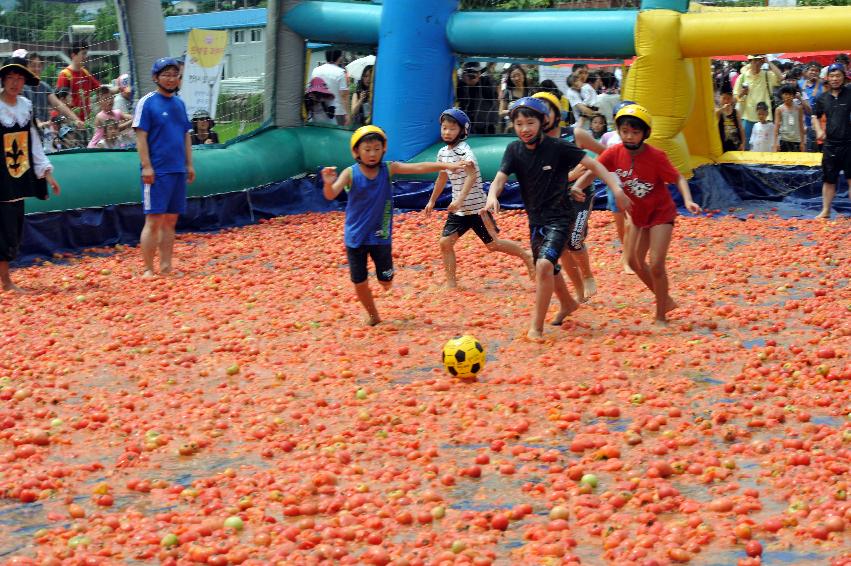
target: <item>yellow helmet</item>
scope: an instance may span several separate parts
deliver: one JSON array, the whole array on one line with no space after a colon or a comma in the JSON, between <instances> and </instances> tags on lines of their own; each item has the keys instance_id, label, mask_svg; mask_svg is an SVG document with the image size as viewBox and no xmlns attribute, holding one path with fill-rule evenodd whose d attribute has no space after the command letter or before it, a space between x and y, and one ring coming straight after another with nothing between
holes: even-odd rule
<instances>
[{"instance_id":1,"label":"yellow helmet","mask_svg":"<svg viewBox=\"0 0 851 566\"><path fill-rule=\"evenodd\" d=\"M626 106L625 106L618 111L615 117L615 123L618 124L620 119L624 117L631 116L641 121L650 129L652 129L652 117L648 110L639 104L631 104Z\"/></svg>"},{"instance_id":2,"label":"yellow helmet","mask_svg":"<svg viewBox=\"0 0 851 566\"><path fill-rule=\"evenodd\" d=\"M554 94L546 91L542 91L532 95L533 98L541 99L546 101L551 104L556 113L560 116L561 112L561 104L559 98Z\"/></svg>"},{"instance_id":3,"label":"yellow helmet","mask_svg":"<svg viewBox=\"0 0 851 566\"><path fill-rule=\"evenodd\" d=\"M359 142L366 136L370 134L377 134L382 138L385 144L387 143L387 137L385 132L380 128L374 125L366 125L355 130L351 137L350 144L351 150L353 151Z\"/></svg>"}]
</instances>

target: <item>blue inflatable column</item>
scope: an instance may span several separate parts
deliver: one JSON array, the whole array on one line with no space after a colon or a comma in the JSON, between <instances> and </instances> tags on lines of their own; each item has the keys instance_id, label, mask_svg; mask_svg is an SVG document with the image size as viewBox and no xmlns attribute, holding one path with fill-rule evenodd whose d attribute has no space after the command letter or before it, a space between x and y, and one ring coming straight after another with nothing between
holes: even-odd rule
<instances>
[{"instance_id":1,"label":"blue inflatable column","mask_svg":"<svg viewBox=\"0 0 851 566\"><path fill-rule=\"evenodd\" d=\"M448 43L446 30L449 17L458 7L458 0L385 0L382 8L376 69L375 98L373 123L386 131L389 139L387 160L407 160L422 151L439 138L438 118L441 111L453 105L454 99L452 75L454 68L454 57Z\"/></svg>"}]
</instances>

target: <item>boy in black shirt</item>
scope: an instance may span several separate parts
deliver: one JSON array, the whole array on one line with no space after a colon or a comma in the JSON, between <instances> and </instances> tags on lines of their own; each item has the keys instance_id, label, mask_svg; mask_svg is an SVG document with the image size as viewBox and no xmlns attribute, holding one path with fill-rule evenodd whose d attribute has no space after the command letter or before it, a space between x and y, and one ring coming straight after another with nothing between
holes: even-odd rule
<instances>
[{"instance_id":1,"label":"boy in black shirt","mask_svg":"<svg viewBox=\"0 0 851 566\"><path fill-rule=\"evenodd\" d=\"M536 340L543 338L543 323L554 290L560 302L560 310L551 323L559 326L578 306L566 287L558 262L568 238L575 211L568 188L568 173L580 163L605 181L615 195L619 206L627 211L632 203L622 190L615 176L573 144L564 140L545 136L542 127L550 110L541 99L525 97L518 100L512 105L509 116L519 140L512 143L506 148L500 169L490 187L485 210L495 213L499 210L498 198L510 174L514 174L520 185L521 196L528 216L532 251L536 264L536 295L535 308L527 337Z\"/></svg>"},{"instance_id":2,"label":"boy in black shirt","mask_svg":"<svg viewBox=\"0 0 851 566\"><path fill-rule=\"evenodd\" d=\"M818 141L824 141L822 162L823 178L823 200L822 211L815 217L821 219L829 219L831 214L831 205L836 193L836 185L840 171L844 172L851 189L851 85L846 84L845 66L840 63L833 63L828 68L826 89L816 100L813 110L814 118L812 122ZM820 120L822 115L826 115L826 129L822 128Z\"/></svg>"}]
</instances>

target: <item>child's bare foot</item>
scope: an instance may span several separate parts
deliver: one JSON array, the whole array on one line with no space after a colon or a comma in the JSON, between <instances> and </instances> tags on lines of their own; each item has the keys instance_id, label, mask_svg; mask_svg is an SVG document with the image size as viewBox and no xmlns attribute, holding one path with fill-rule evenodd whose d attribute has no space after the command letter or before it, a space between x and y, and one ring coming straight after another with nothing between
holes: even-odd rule
<instances>
[{"instance_id":1,"label":"child's bare foot","mask_svg":"<svg viewBox=\"0 0 851 566\"><path fill-rule=\"evenodd\" d=\"M456 289L458 285L457 286L457 281L453 280L447 280L443 286L447 289Z\"/></svg>"},{"instance_id":2,"label":"child's bare foot","mask_svg":"<svg viewBox=\"0 0 851 566\"><path fill-rule=\"evenodd\" d=\"M668 327L669 325L667 319L657 319L659 318L655 319L653 324L658 327Z\"/></svg>"},{"instance_id":3,"label":"child's bare foot","mask_svg":"<svg viewBox=\"0 0 851 566\"><path fill-rule=\"evenodd\" d=\"M3 284L2 289L5 292L10 292L18 294L26 294L27 292L26 290L10 282L6 284Z\"/></svg>"},{"instance_id":4,"label":"child's bare foot","mask_svg":"<svg viewBox=\"0 0 851 566\"><path fill-rule=\"evenodd\" d=\"M527 268L530 280L535 282L536 276L536 271L534 262L532 254L526 251L523 258Z\"/></svg>"},{"instance_id":5,"label":"child's bare foot","mask_svg":"<svg viewBox=\"0 0 851 566\"><path fill-rule=\"evenodd\" d=\"M163 275L167 275L171 274L173 269L171 264L165 265L161 264L160 267L160 274Z\"/></svg>"},{"instance_id":6,"label":"child's bare foot","mask_svg":"<svg viewBox=\"0 0 851 566\"><path fill-rule=\"evenodd\" d=\"M566 318L575 311L579 308L579 304L575 303L566 307L562 307L560 311L556 315L553 319L550 324L554 326L558 326L562 325L565 318Z\"/></svg>"},{"instance_id":7,"label":"child's bare foot","mask_svg":"<svg viewBox=\"0 0 851 566\"><path fill-rule=\"evenodd\" d=\"M824 210L818 214L815 218L816 219L829 219L831 215L830 211L824 211Z\"/></svg>"},{"instance_id":8,"label":"child's bare foot","mask_svg":"<svg viewBox=\"0 0 851 566\"><path fill-rule=\"evenodd\" d=\"M669 296L668 296L664 312L666 313L670 312L678 307L677 303Z\"/></svg>"},{"instance_id":9,"label":"child's bare foot","mask_svg":"<svg viewBox=\"0 0 851 566\"><path fill-rule=\"evenodd\" d=\"M377 315L368 315L368 316L364 318L364 324L368 326L374 326L378 325L381 321L380 317Z\"/></svg>"},{"instance_id":10,"label":"child's bare foot","mask_svg":"<svg viewBox=\"0 0 851 566\"><path fill-rule=\"evenodd\" d=\"M623 272L627 274L635 274L635 272L629 265L628 261L625 257L622 261L623 265Z\"/></svg>"},{"instance_id":11,"label":"child's bare foot","mask_svg":"<svg viewBox=\"0 0 851 566\"><path fill-rule=\"evenodd\" d=\"M157 275L152 271L154 270L146 269L141 277L147 279L153 278Z\"/></svg>"},{"instance_id":12,"label":"child's bare foot","mask_svg":"<svg viewBox=\"0 0 851 566\"><path fill-rule=\"evenodd\" d=\"M587 300L597 292L596 282L594 277L590 277L583 280L583 299L587 301Z\"/></svg>"},{"instance_id":13,"label":"child's bare foot","mask_svg":"<svg viewBox=\"0 0 851 566\"><path fill-rule=\"evenodd\" d=\"M543 331L538 329L530 328L527 334L527 339L534 341L543 341Z\"/></svg>"}]
</instances>

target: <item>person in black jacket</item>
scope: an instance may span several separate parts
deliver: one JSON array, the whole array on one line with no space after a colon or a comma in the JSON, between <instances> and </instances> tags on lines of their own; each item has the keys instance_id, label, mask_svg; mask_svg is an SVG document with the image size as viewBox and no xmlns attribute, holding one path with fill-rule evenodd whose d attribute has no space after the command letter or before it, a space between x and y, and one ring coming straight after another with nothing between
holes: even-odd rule
<instances>
[{"instance_id":1,"label":"person in black jacket","mask_svg":"<svg viewBox=\"0 0 851 566\"><path fill-rule=\"evenodd\" d=\"M478 134L496 134L496 125L498 117L498 100L496 86L490 76L484 73L480 63L468 62L462 66L460 78L457 85L456 96L458 106L471 120L471 133Z\"/></svg>"}]
</instances>

